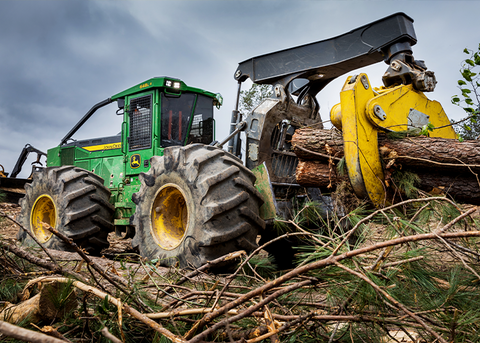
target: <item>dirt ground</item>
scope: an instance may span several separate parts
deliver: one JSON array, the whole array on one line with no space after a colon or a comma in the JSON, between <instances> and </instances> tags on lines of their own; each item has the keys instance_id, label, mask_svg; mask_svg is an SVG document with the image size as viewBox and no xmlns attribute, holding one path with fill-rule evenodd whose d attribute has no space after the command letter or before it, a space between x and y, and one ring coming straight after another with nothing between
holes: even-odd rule
<instances>
[{"instance_id":1,"label":"dirt ground","mask_svg":"<svg viewBox=\"0 0 480 343\"><path fill-rule=\"evenodd\" d=\"M123 239L116 237L115 233L111 232L108 237L110 244L108 248L103 250L101 256L90 256L91 259L105 268L112 268L112 266L118 270L125 269L126 263L117 261L122 255L134 253L131 244L131 239ZM19 227L9 219L0 217L0 239L1 239L10 243L16 243L17 239L16 238ZM76 253L53 250L48 249L49 253L56 259L59 261L70 262L80 261L83 259ZM15 204L0 203L0 211L6 214L13 219L18 220L20 213L20 206ZM169 269L168 268L156 267L161 271L167 273ZM39 255L48 259L45 253L38 251ZM137 263L130 265L138 267ZM142 274L143 273L140 269L138 273Z\"/></svg>"},{"instance_id":2,"label":"dirt ground","mask_svg":"<svg viewBox=\"0 0 480 343\"><path fill-rule=\"evenodd\" d=\"M6 218L0 218L0 235L4 239L16 239L16 235L18 231L18 227ZM1 211L14 219L18 219L18 216L20 212L20 206L15 204L0 203L0 211Z\"/></svg>"},{"instance_id":3,"label":"dirt ground","mask_svg":"<svg viewBox=\"0 0 480 343\"><path fill-rule=\"evenodd\" d=\"M119 238L113 233L111 233L108 238L110 243L110 247L102 252L106 255L111 255L116 253L127 252L132 251L131 243L131 239L123 239ZM5 218L0 218L0 235L4 239L16 239L16 237L19 227L11 221ZM20 210L20 206L16 204L0 203L0 210L15 220L19 220Z\"/></svg>"}]
</instances>

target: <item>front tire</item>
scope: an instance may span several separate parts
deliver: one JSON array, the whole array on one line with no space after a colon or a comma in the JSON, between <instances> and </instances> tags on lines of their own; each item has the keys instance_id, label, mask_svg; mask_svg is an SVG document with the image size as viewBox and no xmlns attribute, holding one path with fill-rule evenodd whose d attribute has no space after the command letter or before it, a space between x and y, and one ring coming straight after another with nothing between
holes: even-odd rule
<instances>
[{"instance_id":1,"label":"front tire","mask_svg":"<svg viewBox=\"0 0 480 343\"><path fill-rule=\"evenodd\" d=\"M255 177L237 158L216 147L194 144L184 147L170 147L165 149L162 157L155 156L150 160L151 168L149 172L140 174L141 189L132 196L136 206L133 222L137 231L131 245L138 247L140 255L149 259L158 259L163 266L172 266L178 262L181 268L192 267L199 267L209 261L234 251L243 250L249 252L257 247L256 240L258 232L266 226L257 213L264 200L254 186Z\"/></svg>"},{"instance_id":2,"label":"front tire","mask_svg":"<svg viewBox=\"0 0 480 343\"><path fill-rule=\"evenodd\" d=\"M54 167L42 169L34 173L32 183L25 186L26 196L20 200L21 210L20 221L25 228L30 231L44 247L57 250L72 251L72 248L43 227L42 222L45 222L73 240L79 246L92 254L96 254L109 245L107 238L109 232L114 229L113 222L114 206L109 203L110 191L104 186L102 178L84 169L70 166ZM34 240L20 228L18 235L19 240L29 245L36 244Z\"/></svg>"}]
</instances>

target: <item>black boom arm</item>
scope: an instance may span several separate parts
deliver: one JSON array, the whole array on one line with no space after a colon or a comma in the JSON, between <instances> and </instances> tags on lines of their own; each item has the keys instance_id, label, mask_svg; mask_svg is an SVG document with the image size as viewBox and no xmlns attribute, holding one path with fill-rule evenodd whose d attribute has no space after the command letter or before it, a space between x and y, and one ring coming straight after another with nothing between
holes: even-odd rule
<instances>
[{"instance_id":1,"label":"black boom arm","mask_svg":"<svg viewBox=\"0 0 480 343\"><path fill-rule=\"evenodd\" d=\"M11 177L14 178L21 172L23 165L25 162L28 156L31 152L37 153L37 159L35 163L40 163L40 159L42 155L43 156L47 157L47 154L35 148L29 144L26 144L21 153L16 163L12 172L11 173Z\"/></svg>"},{"instance_id":2,"label":"black boom arm","mask_svg":"<svg viewBox=\"0 0 480 343\"><path fill-rule=\"evenodd\" d=\"M249 78L256 84L281 84L286 88L291 81L297 78L309 79L309 94L315 95L334 79L350 71L383 61L389 64L391 60L398 58L403 59L401 54L412 55L411 47L417 42L413 25L413 20L404 13L397 13L353 30L345 34L329 39L312 43L251 58L240 63L234 75L237 81L242 82Z\"/></svg>"},{"instance_id":3,"label":"black boom arm","mask_svg":"<svg viewBox=\"0 0 480 343\"><path fill-rule=\"evenodd\" d=\"M62 140L60 144L61 145L63 145L67 143L67 142L80 128L98 109L107 105L113 102L112 98L108 98L98 103L91 108L81 119L67 134Z\"/></svg>"}]
</instances>

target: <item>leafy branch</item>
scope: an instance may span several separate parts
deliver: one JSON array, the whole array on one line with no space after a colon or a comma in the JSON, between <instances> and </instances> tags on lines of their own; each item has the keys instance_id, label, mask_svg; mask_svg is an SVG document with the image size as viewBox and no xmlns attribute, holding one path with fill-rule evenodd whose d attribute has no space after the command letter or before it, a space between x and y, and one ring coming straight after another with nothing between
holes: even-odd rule
<instances>
[{"instance_id":1,"label":"leafy branch","mask_svg":"<svg viewBox=\"0 0 480 343\"><path fill-rule=\"evenodd\" d=\"M462 78L457 81L458 87L460 91L460 95L454 95L451 100L453 104L459 106L465 111L469 118L461 127L461 136L465 139L476 139L480 133L480 124L477 117L479 112L480 96L479 92L480 84L480 75L478 71L480 64L480 43L477 51L476 51L465 48L463 52L470 56L461 63L460 73Z\"/></svg>"}]
</instances>

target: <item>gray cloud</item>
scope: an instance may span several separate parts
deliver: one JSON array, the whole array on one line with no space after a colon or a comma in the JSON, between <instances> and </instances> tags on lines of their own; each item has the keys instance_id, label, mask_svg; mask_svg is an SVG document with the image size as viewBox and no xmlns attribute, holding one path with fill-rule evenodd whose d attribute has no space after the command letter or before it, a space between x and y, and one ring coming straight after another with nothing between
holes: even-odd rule
<instances>
[{"instance_id":1,"label":"gray cloud","mask_svg":"<svg viewBox=\"0 0 480 343\"><path fill-rule=\"evenodd\" d=\"M474 14L480 9L480 3L475 1L204 1L42 1L4 1L0 2L0 162L10 172L23 145L29 143L43 150L57 145L61 139L92 105L114 94L154 76L168 75L180 78L190 85L222 93L226 103L217 114L217 139L227 135L230 116L235 101L236 87L233 75L238 62L260 54L329 38L393 13L403 11L415 19L415 26L419 42L414 48L415 57L426 60L428 67L435 71L439 82L436 93L428 96L441 101L450 117L459 118L464 114L450 104L450 97L457 92L456 81L464 47L476 48L479 39L465 32L476 32L475 27L464 20L465 9ZM79 132L78 139L114 134L120 130L121 119L113 114L117 108L113 105L100 113ZM339 101L339 93L344 80L344 76L331 84L319 95L323 118L327 120L329 109ZM381 75L387 69L383 63L365 69L374 85L381 85Z\"/></svg>"}]
</instances>

